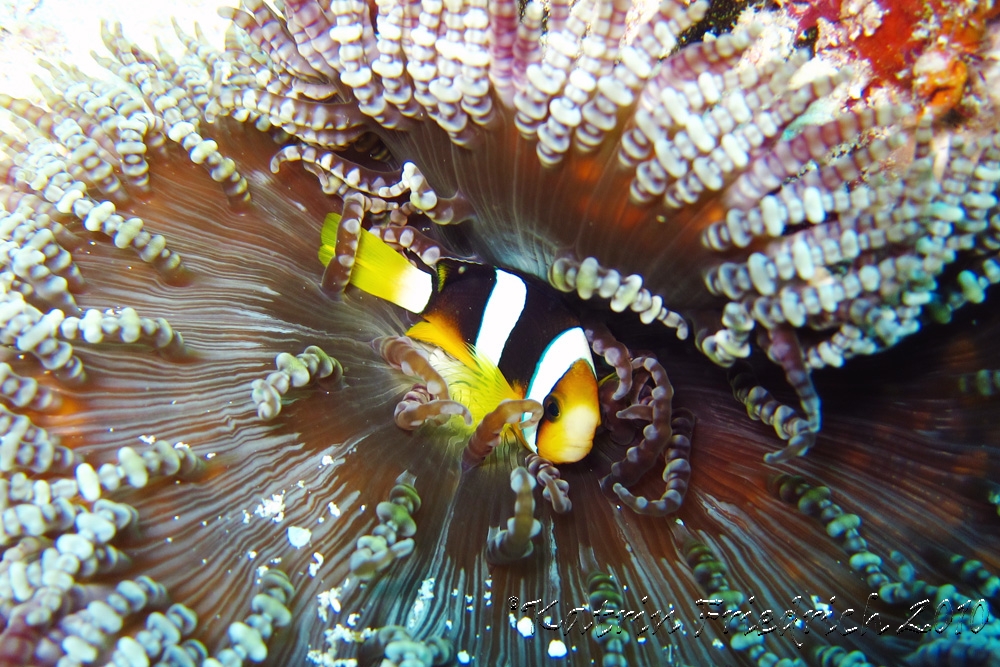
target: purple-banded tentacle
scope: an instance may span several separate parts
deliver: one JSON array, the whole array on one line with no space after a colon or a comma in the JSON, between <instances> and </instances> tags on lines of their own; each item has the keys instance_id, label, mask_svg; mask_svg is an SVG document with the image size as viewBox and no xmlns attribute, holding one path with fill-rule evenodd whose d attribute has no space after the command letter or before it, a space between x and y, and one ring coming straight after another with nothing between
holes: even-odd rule
<instances>
[{"instance_id":1,"label":"purple-banded tentacle","mask_svg":"<svg viewBox=\"0 0 1000 667\"><path fill-rule=\"evenodd\" d=\"M355 260L359 239L362 229L362 220L367 207L367 199L360 195L349 195L344 200L342 216L337 232L335 250L335 254L325 271L322 280L322 287L324 291L332 296L339 297L344 291L349 283Z\"/></svg>"},{"instance_id":2,"label":"purple-banded tentacle","mask_svg":"<svg viewBox=\"0 0 1000 667\"><path fill-rule=\"evenodd\" d=\"M415 347L412 340L405 336L389 336L374 340L372 345L386 361L396 368L400 369L406 375L420 379L433 399L450 399L446 382L430 363L426 356L422 351Z\"/></svg>"},{"instance_id":3,"label":"purple-banded tentacle","mask_svg":"<svg viewBox=\"0 0 1000 667\"><path fill-rule=\"evenodd\" d=\"M471 414L465 406L450 399L446 382L430 363L424 353L414 346L412 340L405 336L379 338L372 344L387 362L407 375L421 380L423 384L417 384L403 397L394 410L394 418L397 425L405 430L414 430L429 419L457 415L462 416L468 425L472 422Z\"/></svg>"},{"instance_id":4,"label":"purple-banded tentacle","mask_svg":"<svg viewBox=\"0 0 1000 667\"><path fill-rule=\"evenodd\" d=\"M789 326L780 326L769 330L761 338L762 346L770 359L784 370L788 382L795 391L804 414L812 430L818 432L821 425L821 403L811 378L811 370L807 365L797 332Z\"/></svg>"},{"instance_id":5,"label":"purple-banded tentacle","mask_svg":"<svg viewBox=\"0 0 1000 667\"><path fill-rule=\"evenodd\" d=\"M412 389L398 402L394 412L394 419L397 426L404 430L415 430L429 420L439 418L446 420L454 415L460 415L465 419L466 423L471 425L471 415L465 406L455 401L447 399L434 399L424 387L418 386Z\"/></svg>"},{"instance_id":6,"label":"purple-banded tentacle","mask_svg":"<svg viewBox=\"0 0 1000 667\"><path fill-rule=\"evenodd\" d=\"M389 224L382 226L377 226L370 230L388 244L403 249L411 251L428 267L434 267L440 258L449 254L439 245L430 238L413 227L408 225Z\"/></svg>"},{"instance_id":7,"label":"purple-banded tentacle","mask_svg":"<svg viewBox=\"0 0 1000 667\"><path fill-rule=\"evenodd\" d=\"M406 192L406 186L401 180L401 170L387 171L367 168L332 151L321 150L306 143L288 145L279 150L271 159L270 168L273 174L278 174L283 163L300 162L303 168L317 176L323 185L323 189L326 194L344 196L350 193L360 193L376 199L389 200L399 197Z\"/></svg>"},{"instance_id":8,"label":"purple-banded tentacle","mask_svg":"<svg viewBox=\"0 0 1000 667\"><path fill-rule=\"evenodd\" d=\"M627 347L616 340L602 324L593 324L587 326L586 333L594 352L602 357L615 371L618 378L618 386L610 399L618 401L626 397L632 388L633 374L631 364L631 356Z\"/></svg>"},{"instance_id":9,"label":"purple-banded tentacle","mask_svg":"<svg viewBox=\"0 0 1000 667\"><path fill-rule=\"evenodd\" d=\"M631 362L634 369L642 369L649 373L653 386L649 396L643 398L640 405L649 406L651 413L650 423L643 429L642 438L638 444L629 448L624 459L612 465L610 473L601 480L601 486L607 492L612 491L621 497L617 490L619 486L625 487L635 483L646 472L650 470L671 438L671 405L673 390L663 366L654 357L640 357Z\"/></svg>"},{"instance_id":10,"label":"purple-banded tentacle","mask_svg":"<svg viewBox=\"0 0 1000 667\"><path fill-rule=\"evenodd\" d=\"M558 469L549 461L536 454L528 454L525 462L529 472L543 488L543 498L551 503L555 512L561 514L568 513L572 508L572 503L568 496L569 485L567 481L562 479Z\"/></svg>"},{"instance_id":11,"label":"purple-banded tentacle","mask_svg":"<svg viewBox=\"0 0 1000 667\"><path fill-rule=\"evenodd\" d=\"M502 401L494 410L485 416L470 439L463 453L462 463L464 469L468 470L480 464L500 442L503 431L507 425L514 425L529 426L538 422L543 414L542 406L536 401L529 399L512 399ZM531 413L528 418L524 420L524 413Z\"/></svg>"},{"instance_id":12,"label":"purple-banded tentacle","mask_svg":"<svg viewBox=\"0 0 1000 667\"><path fill-rule=\"evenodd\" d=\"M672 434L664 456L665 464L662 476L666 486L660 498L652 500L642 496L635 496L620 484L615 484L613 490L622 502L638 513L655 516L664 516L676 512L681 506L687 491L691 472L690 460L691 440L695 422L694 414L684 409L675 411L671 424Z\"/></svg>"}]
</instances>

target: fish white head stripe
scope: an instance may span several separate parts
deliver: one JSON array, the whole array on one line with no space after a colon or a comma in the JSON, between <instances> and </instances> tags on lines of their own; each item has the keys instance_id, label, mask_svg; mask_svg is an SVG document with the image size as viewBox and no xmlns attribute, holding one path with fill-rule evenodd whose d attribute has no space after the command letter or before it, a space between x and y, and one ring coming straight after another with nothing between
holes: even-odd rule
<instances>
[{"instance_id":1,"label":"fish white head stripe","mask_svg":"<svg viewBox=\"0 0 1000 667\"><path fill-rule=\"evenodd\" d=\"M594 372L594 365L590 351L590 345L582 328L574 327L563 332L550 342L539 360L528 388L526 398L542 403L573 363L583 358ZM523 429L523 434L527 443L533 452L537 452L536 440L537 425ZM530 414L525 413L525 420Z\"/></svg>"},{"instance_id":2,"label":"fish white head stripe","mask_svg":"<svg viewBox=\"0 0 1000 667\"><path fill-rule=\"evenodd\" d=\"M475 343L476 350L479 355L491 361L494 365L498 365L505 346L513 329L520 317L525 305L527 293L526 285L522 279L510 273L497 269L495 284L486 303L479 331Z\"/></svg>"}]
</instances>

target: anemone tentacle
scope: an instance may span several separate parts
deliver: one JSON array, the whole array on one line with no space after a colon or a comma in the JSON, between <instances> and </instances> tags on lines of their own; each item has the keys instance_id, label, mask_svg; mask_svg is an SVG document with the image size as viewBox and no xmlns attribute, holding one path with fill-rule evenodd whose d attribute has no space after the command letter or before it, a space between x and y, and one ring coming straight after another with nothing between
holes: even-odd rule
<instances>
[{"instance_id":1,"label":"anemone tentacle","mask_svg":"<svg viewBox=\"0 0 1000 667\"><path fill-rule=\"evenodd\" d=\"M114 24L103 27L108 81L93 80L72 65L52 64L35 100L0 99L0 554L0 666L142 661L216 666L242 663L535 664L564 658L613 664L989 664L997 660L999 445L995 406L998 320L990 287L1000 280L997 227L1000 145L994 116L962 117L989 102L950 103L947 120L922 111L919 89L846 101L837 85L855 82L848 67L815 75L809 51L773 48L777 18L805 29L802 7L747 11L757 22L691 44L710 4L665 2L644 18L620 1L528 3L498 2L249 0L224 13L233 23L222 48L175 26L184 54L140 49ZM349 290L350 251L324 275L316 257L324 216L342 215L345 251L367 229L431 267L443 250L547 280L592 327L603 403L637 403L608 414L588 459L557 468L485 433L474 445L479 466L463 468L469 445L444 418L466 413L418 347L401 338L410 323L400 311ZM884 623L904 624L915 601L943 605L926 623L953 625L948 633L866 633L800 634L753 633L758 611L790 609L815 628L875 593ZM638 437L628 417L649 421L634 470L616 469ZM985 41L955 56L990 75ZM625 627L569 628L570 620L600 613ZM599 482L616 470L629 486L609 501ZM977 9L970 31L993 36L986 9ZM948 604L991 614L947 617ZM958 9L927 8L950 27ZM909 10L892 2L886 24Z\"/></svg>"}]
</instances>

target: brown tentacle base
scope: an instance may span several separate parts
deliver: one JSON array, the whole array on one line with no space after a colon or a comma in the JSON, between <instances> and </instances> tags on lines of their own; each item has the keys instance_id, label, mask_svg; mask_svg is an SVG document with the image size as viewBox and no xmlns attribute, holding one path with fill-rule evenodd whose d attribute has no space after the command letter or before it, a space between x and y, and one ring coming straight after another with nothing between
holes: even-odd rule
<instances>
[{"instance_id":1,"label":"brown tentacle base","mask_svg":"<svg viewBox=\"0 0 1000 667\"><path fill-rule=\"evenodd\" d=\"M559 514L568 513L572 508L572 503L568 496L569 484L566 480L561 479L560 473L553 463L534 453L527 455L525 463L529 472L543 488L543 498L551 503L554 511Z\"/></svg>"},{"instance_id":2,"label":"brown tentacle base","mask_svg":"<svg viewBox=\"0 0 1000 667\"><path fill-rule=\"evenodd\" d=\"M536 401L529 399L514 399L502 401L497 408L485 416L470 439L463 453L462 463L464 470L468 470L480 464L500 442L503 430L508 425L518 424L523 427L538 423L543 414L542 406ZM528 419L523 419L524 413L532 413Z\"/></svg>"}]
</instances>

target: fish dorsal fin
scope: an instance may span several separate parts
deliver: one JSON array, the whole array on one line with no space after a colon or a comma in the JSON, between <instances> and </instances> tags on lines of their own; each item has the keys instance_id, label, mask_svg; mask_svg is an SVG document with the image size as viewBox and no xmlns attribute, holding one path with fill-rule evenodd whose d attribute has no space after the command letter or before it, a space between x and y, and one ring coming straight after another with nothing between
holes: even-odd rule
<instances>
[{"instance_id":1,"label":"fish dorsal fin","mask_svg":"<svg viewBox=\"0 0 1000 667\"><path fill-rule=\"evenodd\" d=\"M478 262L452 257L441 257L434 266L437 274L436 288L438 292L444 291L453 281L469 279L474 280L491 280L496 268Z\"/></svg>"},{"instance_id":2,"label":"fish dorsal fin","mask_svg":"<svg viewBox=\"0 0 1000 667\"><path fill-rule=\"evenodd\" d=\"M457 270L457 267L453 264L449 262L443 262L439 261L435 268L437 276L436 287L437 292L441 292L444 288L452 274Z\"/></svg>"},{"instance_id":3,"label":"fish dorsal fin","mask_svg":"<svg viewBox=\"0 0 1000 667\"><path fill-rule=\"evenodd\" d=\"M394 250L377 236L366 230L361 229L349 283L366 292L386 300L415 313L423 312L433 292L433 275L412 265L407 258ZM326 265L335 260L336 238L341 216L334 214L328 214L321 233L320 260Z\"/></svg>"}]
</instances>

